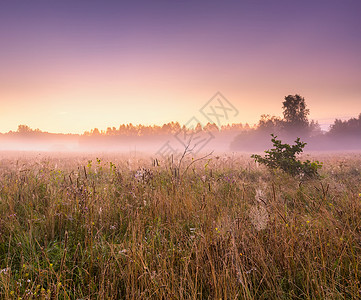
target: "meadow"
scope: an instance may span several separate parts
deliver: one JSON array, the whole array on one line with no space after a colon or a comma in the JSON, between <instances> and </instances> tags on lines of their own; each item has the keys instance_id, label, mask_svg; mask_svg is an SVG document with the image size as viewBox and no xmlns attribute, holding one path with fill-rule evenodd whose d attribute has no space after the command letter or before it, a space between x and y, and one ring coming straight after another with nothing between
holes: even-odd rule
<instances>
[{"instance_id":1,"label":"meadow","mask_svg":"<svg viewBox=\"0 0 361 300\"><path fill-rule=\"evenodd\" d=\"M361 154L311 154L324 163L319 178L309 179L292 177L279 171L272 172L257 164L246 154L215 155L196 162L187 157L180 166L170 160L157 161L148 157L102 154L77 155L61 154L1 153L0 158L0 298L5 299L360 299L361 293Z\"/></svg>"}]
</instances>

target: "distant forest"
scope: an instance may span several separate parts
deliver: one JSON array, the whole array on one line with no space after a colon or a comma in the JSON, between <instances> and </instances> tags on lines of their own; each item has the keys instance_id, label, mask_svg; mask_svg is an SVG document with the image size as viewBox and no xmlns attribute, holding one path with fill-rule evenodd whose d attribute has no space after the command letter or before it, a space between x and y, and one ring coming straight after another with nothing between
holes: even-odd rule
<instances>
[{"instance_id":1,"label":"distant forest","mask_svg":"<svg viewBox=\"0 0 361 300\"><path fill-rule=\"evenodd\" d=\"M218 127L215 123L209 123L204 126L198 124L195 128L191 129L182 126L177 122L167 123L161 126L155 125L150 126L127 124L123 124L118 127L109 127L105 130L93 129L82 134L58 134L46 132L37 129L33 129L26 125L19 125L17 131L11 131L0 134L0 150L11 150L16 149L33 150L80 150L87 147L96 150L105 150L109 148L115 150L128 147L133 144L151 144L155 147L163 140L180 132L212 133L218 142L225 146L220 150L243 151L258 151L263 150L270 145L270 133L274 134L286 141L291 142L298 137L307 142L309 150L361 150L361 114L357 117L344 121L336 119L327 132L323 132L317 122L308 120L309 112L304 98L297 94L286 96L282 103L283 117L273 116L264 113L257 124L253 126L240 123Z\"/></svg>"},{"instance_id":2,"label":"distant forest","mask_svg":"<svg viewBox=\"0 0 361 300\"><path fill-rule=\"evenodd\" d=\"M308 117L310 112L307 106L304 98L297 94L286 96L283 102L283 118L267 115L262 115L257 125L249 130L240 132L231 143L230 148L234 150L260 150L270 145L270 134L275 134L280 138L288 142L292 142L298 137L307 142L307 149L312 150L357 150L361 149L361 114L356 118L352 118L344 121L336 119L327 132L322 131L317 121L309 121Z\"/></svg>"}]
</instances>

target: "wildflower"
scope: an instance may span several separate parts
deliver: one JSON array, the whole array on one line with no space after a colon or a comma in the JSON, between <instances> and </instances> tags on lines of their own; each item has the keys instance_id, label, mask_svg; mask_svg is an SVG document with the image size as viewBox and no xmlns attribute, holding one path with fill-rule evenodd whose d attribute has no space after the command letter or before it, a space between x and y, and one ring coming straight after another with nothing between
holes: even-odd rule
<instances>
[{"instance_id":1,"label":"wildflower","mask_svg":"<svg viewBox=\"0 0 361 300\"><path fill-rule=\"evenodd\" d=\"M5 273L3 274L7 274L10 269L8 266L7 268L5 268L1 270L0 269L0 274Z\"/></svg>"},{"instance_id":2,"label":"wildflower","mask_svg":"<svg viewBox=\"0 0 361 300\"><path fill-rule=\"evenodd\" d=\"M148 183L153 177L153 173L150 169L142 168L143 169L139 169L136 171L134 176L137 181L143 183Z\"/></svg>"},{"instance_id":3,"label":"wildflower","mask_svg":"<svg viewBox=\"0 0 361 300\"><path fill-rule=\"evenodd\" d=\"M14 295L14 291L12 291L11 290L10 295Z\"/></svg>"},{"instance_id":4,"label":"wildflower","mask_svg":"<svg viewBox=\"0 0 361 300\"><path fill-rule=\"evenodd\" d=\"M311 222L308 220L305 222L308 224Z\"/></svg>"}]
</instances>

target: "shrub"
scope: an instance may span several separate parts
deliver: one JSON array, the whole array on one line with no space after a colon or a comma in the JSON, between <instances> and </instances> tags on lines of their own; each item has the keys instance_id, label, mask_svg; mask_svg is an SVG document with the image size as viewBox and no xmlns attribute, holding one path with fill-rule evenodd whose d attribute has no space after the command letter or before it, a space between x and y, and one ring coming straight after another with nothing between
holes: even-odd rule
<instances>
[{"instance_id":1,"label":"shrub","mask_svg":"<svg viewBox=\"0 0 361 300\"><path fill-rule=\"evenodd\" d=\"M295 145L283 144L281 140L278 140L274 134L271 134L274 148L265 151L266 155L263 157L259 155L253 154L251 157L255 159L256 162L263 164L272 169L280 169L289 174L293 176L297 176L298 175L302 176L313 177L318 176L318 169L322 167L322 163L317 162L319 161L312 162L308 160L302 162L296 159L296 155L297 155L303 152L303 149L307 143L301 142L299 137L295 141Z\"/></svg>"}]
</instances>

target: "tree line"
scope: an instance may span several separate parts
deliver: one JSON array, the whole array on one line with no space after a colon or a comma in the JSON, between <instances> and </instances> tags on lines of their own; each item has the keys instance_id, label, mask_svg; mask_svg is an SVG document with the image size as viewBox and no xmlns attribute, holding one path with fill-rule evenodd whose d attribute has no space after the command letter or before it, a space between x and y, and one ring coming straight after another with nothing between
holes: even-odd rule
<instances>
[{"instance_id":1,"label":"tree line","mask_svg":"<svg viewBox=\"0 0 361 300\"><path fill-rule=\"evenodd\" d=\"M204 126L199 124L193 129L186 128L177 122L171 122L161 125L144 125L122 124L118 127L109 127L105 130L100 130L95 128L82 134L55 134L58 135L70 135L90 138L92 137L121 136L125 137L173 135L182 130L199 132L200 131L216 133L219 136L229 134L235 136L231 148L235 150L242 150L256 146L264 146L265 140L269 140L269 134L275 134L286 139L293 139L297 137L309 139L344 139L357 137L361 137L361 114L357 117L344 121L336 119L327 132L322 132L320 126L317 121L309 120L310 111L307 107L305 98L298 94L286 96L282 103L283 117L273 116L267 114L263 114L257 124L252 126L240 123L232 124L228 124L220 127L213 123L209 123ZM11 131L4 135L35 136L43 136L56 135L37 129L33 129L26 125L19 125L17 131Z\"/></svg>"},{"instance_id":2,"label":"tree line","mask_svg":"<svg viewBox=\"0 0 361 300\"><path fill-rule=\"evenodd\" d=\"M299 137L308 142L315 149L323 150L326 149L339 149L343 148L352 149L361 149L361 114L356 118L352 118L345 121L335 119L334 123L330 126L328 131L323 132L318 122L309 119L310 110L307 107L304 97L297 95L287 95L282 103L283 118L280 117L263 114L257 125L248 131L244 132L240 132L231 144L231 149L236 150L244 150L263 149L269 142L269 135L274 134L280 137L284 140L290 142Z\"/></svg>"}]
</instances>

